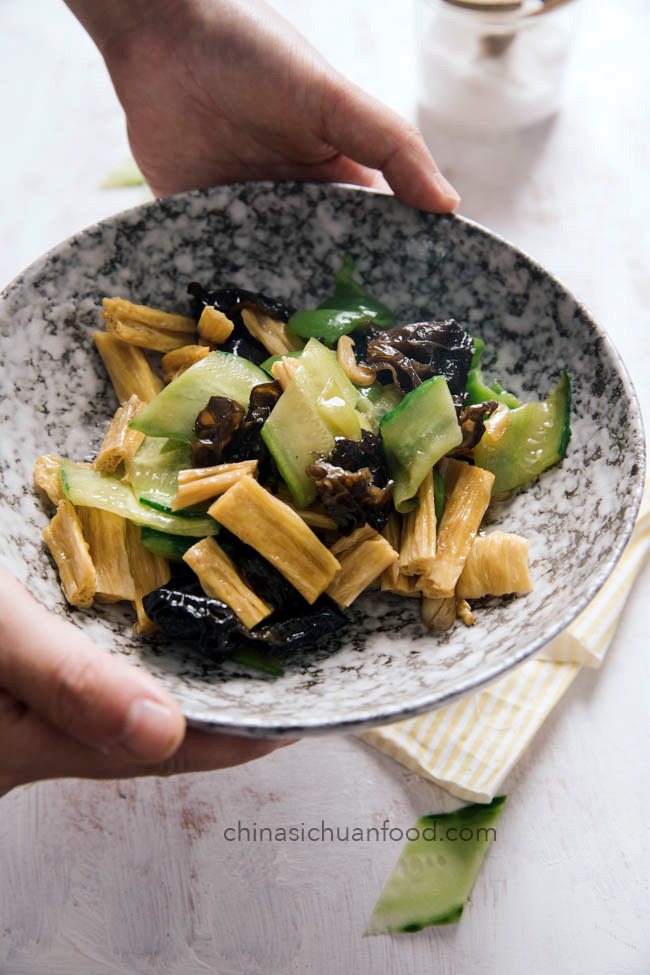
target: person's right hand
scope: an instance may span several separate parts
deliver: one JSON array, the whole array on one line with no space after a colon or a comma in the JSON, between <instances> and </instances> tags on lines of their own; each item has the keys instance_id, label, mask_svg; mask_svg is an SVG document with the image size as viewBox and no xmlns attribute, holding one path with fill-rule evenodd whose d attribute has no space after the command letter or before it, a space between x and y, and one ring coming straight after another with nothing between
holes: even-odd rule
<instances>
[{"instance_id":1,"label":"person's right hand","mask_svg":"<svg viewBox=\"0 0 650 975\"><path fill-rule=\"evenodd\" d=\"M286 21L262 0L113 0L109 4L93 0L65 0L92 35L103 55L125 113L132 152L155 195L232 182L262 179L336 181L391 189L405 204L436 212L450 212L460 200L434 163L417 129L341 75Z\"/></svg>"},{"instance_id":2,"label":"person's right hand","mask_svg":"<svg viewBox=\"0 0 650 975\"><path fill-rule=\"evenodd\" d=\"M138 775L159 775L222 768L260 757L288 742L276 740L255 740L186 729L185 720L175 700L150 675L97 648L73 626L63 622L40 606L4 567L0 566L0 796L19 784L55 777L122 778Z\"/></svg>"}]
</instances>

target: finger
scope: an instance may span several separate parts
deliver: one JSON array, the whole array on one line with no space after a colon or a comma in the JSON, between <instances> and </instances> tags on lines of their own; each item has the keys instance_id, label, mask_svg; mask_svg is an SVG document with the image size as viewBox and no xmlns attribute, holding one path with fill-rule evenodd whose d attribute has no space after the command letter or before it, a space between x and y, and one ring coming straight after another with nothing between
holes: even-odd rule
<instances>
[{"instance_id":1,"label":"finger","mask_svg":"<svg viewBox=\"0 0 650 975\"><path fill-rule=\"evenodd\" d=\"M19 784L50 778L77 777L98 779L130 777L134 775L161 775L212 770L229 767L259 758L292 742L278 739L253 739L201 732L190 728L183 743L174 755L162 762L145 765L132 757L118 754L102 753L62 733L16 702L4 692L0 692L0 796Z\"/></svg>"},{"instance_id":2,"label":"finger","mask_svg":"<svg viewBox=\"0 0 650 975\"><path fill-rule=\"evenodd\" d=\"M364 166L381 171L398 198L408 205L434 212L452 212L460 201L459 195L438 169L425 144L419 131L366 92L339 77L327 84L321 106L321 127L325 140L341 153Z\"/></svg>"},{"instance_id":3,"label":"finger","mask_svg":"<svg viewBox=\"0 0 650 975\"><path fill-rule=\"evenodd\" d=\"M162 764L158 771L154 770L151 774L169 774L204 771L235 766L264 756L278 749L297 743L298 739L253 739L245 737L208 733L189 727L182 745L173 755Z\"/></svg>"},{"instance_id":4,"label":"finger","mask_svg":"<svg viewBox=\"0 0 650 975\"><path fill-rule=\"evenodd\" d=\"M205 181L206 186L251 180L272 179L282 181L288 180L345 183L371 188L393 196L393 192L382 173L364 166L338 153L332 152L322 162L300 163L293 160L280 159L272 162L267 161L262 165L257 163L246 166L240 164L224 165L213 171ZM150 187L157 196L164 196L178 190L178 186L168 187L159 187L150 182Z\"/></svg>"},{"instance_id":5,"label":"finger","mask_svg":"<svg viewBox=\"0 0 650 975\"><path fill-rule=\"evenodd\" d=\"M227 768L255 760L287 746L296 744L298 739L264 738L244 738L234 735L213 734L193 728L188 728L182 746L162 763L146 771L146 775L174 775L186 772L208 772L213 769Z\"/></svg>"},{"instance_id":6,"label":"finger","mask_svg":"<svg viewBox=\"0 0 650 975\"><path fill-rule=\"evenodd\" d=\"M392 196L393 192L385 178L381 172L362 165L340 154L337 154L325 162L305 167L298 173L295 169L289 178L307 179L316 181L335 182L367 187Z\"/></svg>"},{"instance_id":7,"label":"finger","mask_svg":"<svg viewBox=\"0 0 650 975\"><path fill-rule=\"evenodd\" d=\"M0 567L0 686L60 732L92 748L111 751L128 759L151 763L165 759L176 750L184 737L185 720L172 696L149 675L98 649L73 626L57 619L36 602L4 568Z\"/></svg>"}]
</instances>

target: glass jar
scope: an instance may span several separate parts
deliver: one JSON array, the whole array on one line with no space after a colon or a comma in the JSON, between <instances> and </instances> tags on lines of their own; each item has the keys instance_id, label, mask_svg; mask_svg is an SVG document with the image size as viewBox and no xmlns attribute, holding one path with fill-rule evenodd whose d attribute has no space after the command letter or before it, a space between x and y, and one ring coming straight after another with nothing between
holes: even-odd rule
<instances>
[{"instance_id":1,"label":"glass jar","mask_svg":"<svg viewBox=\"0 0 650 975\"><path fill-rule=\"evenodd\" d=\"M419 109L430 121L463 134L480 135L518 129L538 122L554 114L560 106L565 70L577 23L579 0L515 0L511 3L500 3L489 0L415 0Z\"/></svg>"}]
</instances>

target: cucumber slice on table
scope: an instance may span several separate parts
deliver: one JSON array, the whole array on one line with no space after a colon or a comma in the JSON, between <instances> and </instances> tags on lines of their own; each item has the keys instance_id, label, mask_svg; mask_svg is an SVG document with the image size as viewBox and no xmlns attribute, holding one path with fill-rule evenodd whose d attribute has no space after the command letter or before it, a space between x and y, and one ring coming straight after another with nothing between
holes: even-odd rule
<instances>
[{"instance_id":1,"label":"cucumber slice on table","mask_svg":"<svg viewBox=\"0 0 650 975\"><path fill-rule=\"evenodd\" d=\"M472 804L452 812L421 817L416 824L418 837L408 841L373 910L365 935L416 932L428 926L455 923L461 916L488 847L495 834L493 827L501 813L506 797L501 795L488 804Z\"/></svg>"},{"instance_id":2,"label":"cucumber slice on table","mask_svg":"<svg viewBox=\"0 0 650 975\"><path fill-rule=\"evenodd\" d=\"M571 387L569 376L565 371L556 388L546 401L532 402L511 411L508 428L499 440L494 441L485 433L473 453L476 465L492 472L496 476L491 493L496 494L514 489L528 482L564 457L571 434L570 421Z\"/></svg>"},{"instance_id":3,"label":"cucumber slice on table","mask_svg":"<svg viewBox=\"0 0 650 975\"><path fill-rule=\"evenodd\" d=\"M411 510L416 504L415 495L426 474L444 455L462 442L462 435L453 401L444 377L436 376L424 382L406 395L397 407L382 418L379 425L381 437L394 483L393 497L396 510L401 513Z\"/></svg>"},{"instance_id":4,"label":"cucumber slice on table","mask_svg":"<svg viewBox=\"0 0 650 975\"><path fill-rule=\"evenodd\" d=\"M163 437L185 442L191 438L196 417L212 396L225 396L248 408L251 390L255 386L268 381L268 374L244 358L225 352L215 351L193 365L167 386L134 418L130 426L152 437Z\"/></svg>"},{"instance_id":5,"label":"cucumber slice on table","mask_svg":"<svg viewBox=\"0 0 650 975\"><path fill-rule=\"evenodd\" d=\"M79 464L64 459L61 465L61 483L64 494L73 504L99 508L119 515L137 524L173 534L200 537L217 534L219 527L210 516L187 517L183 515L166 513L140 503L129 486L114 476L105 475Z\"/></svg>"}]
</instances>

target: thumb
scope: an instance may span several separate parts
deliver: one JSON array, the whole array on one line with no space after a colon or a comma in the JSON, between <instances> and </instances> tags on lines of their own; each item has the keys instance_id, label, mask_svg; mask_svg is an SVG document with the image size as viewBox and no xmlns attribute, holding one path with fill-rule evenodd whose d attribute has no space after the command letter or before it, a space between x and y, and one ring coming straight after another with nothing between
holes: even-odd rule
<instances>
[{"instance_id":1,"label":"thumb","mask_svg":"<svg viewBox=\"0 0 650 975\"><path fill-rule=\"evenodd\" d=\"M334 149L363 166L380 171L398 198L405 204L432 212L443 213L453 211L460 201L459 195L439 170L427 148L419 130L372 96L340 76L334 76L324 85L321 106L322 136Z\"/></svg>"},{"instance_id":2,"label":"thumb","mask_svg":"<svg viewBox=\"0 0 650 975\"><path fill-rule=\"evenodd\" d=\"M116 756L122 755L147 763L163 761L177 750L185 734L185 720L176 702L151 676L100 650L74 627L54 617L32 598L7 570L0 566L0 686L45 721L82 743Z\"/></svg>"}]
</instances>

